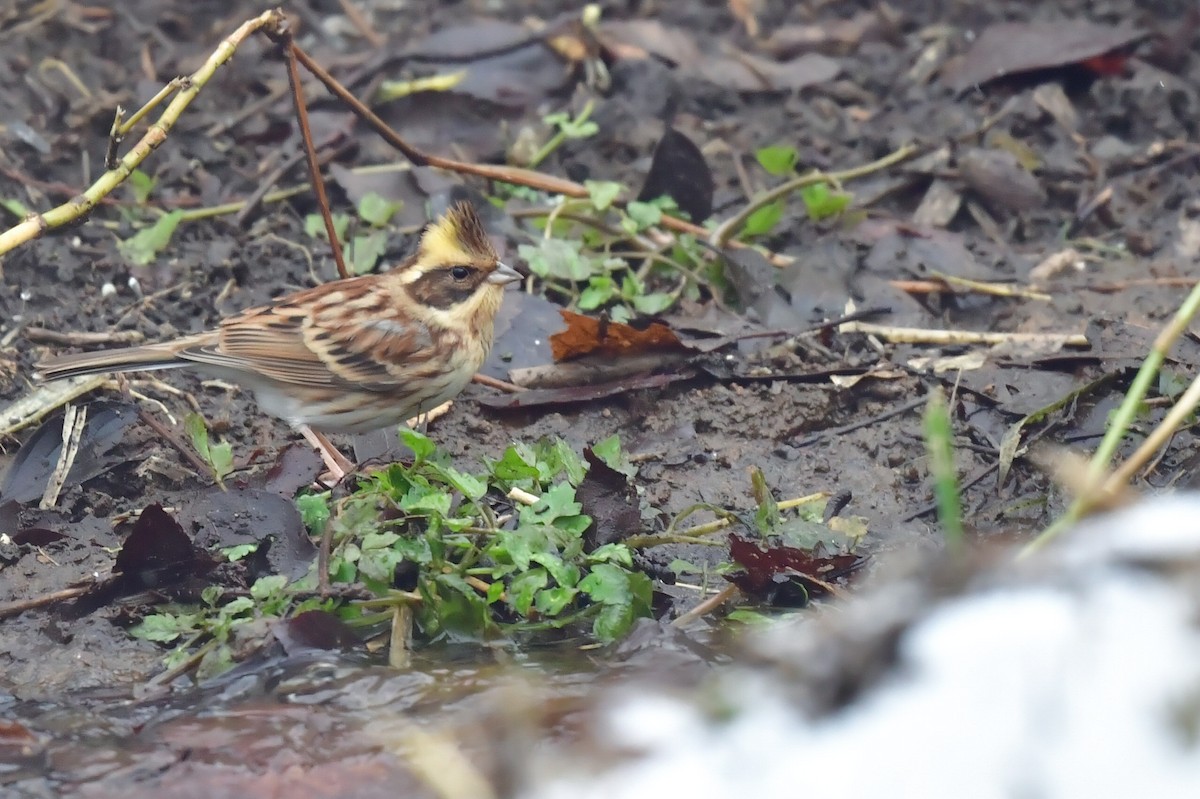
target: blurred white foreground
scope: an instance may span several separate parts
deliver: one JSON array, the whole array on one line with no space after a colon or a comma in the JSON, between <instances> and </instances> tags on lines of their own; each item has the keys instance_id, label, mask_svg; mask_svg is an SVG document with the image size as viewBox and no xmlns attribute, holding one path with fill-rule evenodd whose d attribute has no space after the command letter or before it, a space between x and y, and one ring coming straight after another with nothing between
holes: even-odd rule
<instances>
[{"instance_id":1,"label":"blurred white foreground","mask_svg":"<svg viewBox=\"0 0 1200 799\"><path fill-rule=\"evenodd\" d=\"M599 702L590 741L546 754L525 794L528 799L780 796L863 797L1095 799L1099 797L1200 798L1200 494L1148 500L1136 507L1084 523L1046 554L1015 565L1007 553L986 567L930 569L884 581L847 604L805 622L782 624L755 638L743 664L721 669L699 690L669 692L634 685L608 692ZM615 755L597 758L598 748Z\"/></svg>"}]
</instances>

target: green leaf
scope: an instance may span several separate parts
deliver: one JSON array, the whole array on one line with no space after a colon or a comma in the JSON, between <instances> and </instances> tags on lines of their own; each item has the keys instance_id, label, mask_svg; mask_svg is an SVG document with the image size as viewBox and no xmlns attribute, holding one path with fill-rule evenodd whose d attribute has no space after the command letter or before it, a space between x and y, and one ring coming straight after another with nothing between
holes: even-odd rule
<instances>
[{"instance_id":1,"label":"green leaf","mask_svg":"<svg viewBox=\"0 0 1200 799\"><path fill-rule=\"evenodd\" d=\"M221 548L217 551L230 562L235 562L243 559L258 550L259 543L249 543Z\"/></svg>"},{"instance_id":2,"label":"green leaf","mask_svg":"<svg viewBox=\"0 0 1200 799\"><path fill-rule=\"evenodd\" d=\"M479 637L484 635L495 628L495 623L491 618L488 604L485 597L480 594L459 575L454 573L436 575L435 582L437 589L437 596L432 598L432 607L424 607L425 619L429 620L428 610L432 610L435 629Z\"/></svg>"},{"instance_id":3,"label":"green leaf","mask_svg":"<svg viewBox=\"0 0 1200 799\"><path fill-rule=\"evenodd\" d=\"M536 245L519 245L518 250L519 257L528 263L530 270L535 274L544 278L553 278L575 282L586 282L592 275L603 272L602 263L598 258L586 255L582 250L583 244L579 239L540 239Z\"/></svg>"},{"instance_id":4,"label":"green leaf","mask_svg":"<svg viewBox=\"0 0 1200 799\"><path fill-rule=\"evenodd\" d=\"M315 533L322 531L330 516L330 512L328 504L331 495L330 491L317 494L308 494L297 497L295 503L308 530Z\"/></svg>"},{"instance_id":5,"label":"green leaf","mask_svg":"<svg viewBox=\"0 0 1200 799\"><path fill-rule=\"evenodd\" d=\"M780 199L755 210L747 219L741 234L748 237L761 235L771 232L781 220L785 206L784 200Z\"/></svg>"},{"instance_id":6,"label":"green leaf","mask_svg":"<svg viewBox=\"0 0 1200 799\"><path fill-rule=\"evenodd\" d=\"M565 607L569 605L578 593L576 588L559 586L542 590L535 595L534 606L538 612L545 616L552 617L557 616Z\"/></svg>"},{"instance_id":7,"label":"green leaf","mask_svg":"<svg viewBox=\"0 0 1200 799\"><path fill-rule=\"evenodd\" d=\"M798 161L798 154L795 148L788 146L768 146L757 151L756 157L760 165L770 174L776 176L782 176L792 174Z\"/></svg>"},{"instance_id":8,"label":"green leaf","mask_svg":"<svg viewBox=\"0 0 1200 799\"><path fill-rule=\"evenodd\" d=\"M562 439L555 438L549 453L545 456L545 465L552 465L552 469L548 472L543 472L543 482L556 478L561 474L573 485L578 486L586 476L587 466L581 455L574 450L571 445Z\"/></svg>"},{"instance_id":9,"label":"green leaf","mask_svg":"<svg viewBox=\"0 0 1200 799\"><path fill-rule=\"evenodd\" d=\"M205 421L199 413L190 413L185 418L185 429L194 448L206 462L211 464L211 459L209 447L209 435Z\"/></svg>"},{"instance_id":10,"label":"green leaf","mask_svg":"<svg viewBox=\"0 0 1200 799\"><path fill-rule=\"evenodd\" d=\"M209 444L209 462L213 469L217 482L221 483L233 470L233 460L232 445L225 441L215 444Z\"/></svg>"},{"instance_id":11,"label":"green leaf","mask_svg":"<svg viewBox=\"0 0 1200 799\"><path fill-rule=\"evenodd\" d=\"M632 463L622 447L619 435L614 434L596 443L592 447L593 454L598 457L608 466L632 479L637 473L637 466Z\"/></svg>"},{"instance_id":12,"label":"green leaf","mask_svg":"<svg viewBox=\"0 0 1200 799\"><path fill-rule=\"evenodd\" d=\"M550 552L536 552L531 556L531 560L542 565L559 586L568 587L573 587L580 581L580 568L573 563L567 562L557 555Z\"/></svg>"},{"instance_id":13,"label":"green leaf","mask_svg":"<svg viewBox=\"0 0 1200 799\"><path fill-rule=\"evenodd\" d=\"M777 617L773 617L754 610L746 609L736 609L726 614L725 618L730 621L733 621L745 624L762 625L768 624L777 620Z\"/></svg>"},{"instance_id":14,"label":"green leaf","mask_svg":"<svg viewBox=\"0 0 1200 799\"><path fill-rule=\"evenodd\" d=\"M632 607L627 604L614 604L603 606L593 624L593 635L601 642L609 642L617 640L626 634L631 627L635 618Z\"/></svg>"},{"instance_id":15,"label":"green leaf","mask_svg":"<svg viewBox=\"0 0 1200 799\"><path fill-rule=\"evenodd\" d=\"M530 452L528 457L520 450L527 449L523 446L510 445L505 451L500 459L488 462L488 468L494 479L509 483L536 479L539 475L535 457Z\"/></svg>"},{"instance_id":16,"label":"green leaf","mask_svg":"<svg viewBox=\"0 0 1200 799\"><path fill-rule=\"evenodd\" d=\"M250 591L252 597L260 602L269 599L277 597L287 585L288 581L287 577L283 575L269 575L260 578L251 586Z\"/></svg>"},{"instance_id":17,"label":"green leaf","mask_svg":"<svg viewBox=\"0 0 1200 799\"><path fill-rule=\"evenodd\" d=\"M398 433L401 444L408 447L412 451L417 462L427 460L435 453L437 448L435 443L425 435L406 426L401 426Z\"/></svg>"},{"instance_id":18,"label":"green leaf","mask_svg":"<svg viewBox=\"0 0 1200 799\"><path fill-rule=\"evenodd\" d=\"M527 615L533 603L536 593L547 586L549 578L548 573L543 569L538 568L526 571L513 578L508 591L509 601L513 608L521 615Z\"/></svg>"},{"instance_id":19,"label":"green leaf","mask_svg":"<svg viewBox=\"0 0 1200 799\"><path fill-rule=\"evenodd\" d=\"M603 211L608 209L620 194L623 188L620 183L609 181L584 180L584 184L587 189L591 203L596 210Z\"/></svg>"},{"instance_id":20,"label":"green leaf","mask_svg":"<svg viewBox=\"0 0 1200 799\"><path fill-rule=\"evenodd\" d=\"M139 169L135 169L129 175L127 181L133 192L136 203L141 204L146 203L157 182L158 181Z\"/></svg>"},{"instance_id":21,"label":"green leaf","mask_svg":"<svg viewBox=\"0 0 1200 799\"><path fill-rule=\"evenodd\" d=\"M154 614L146 617L140 622L129 630L132 636L146 640L158 642L170 642L185 634L194 633L200 618L200 614Z\"/></svg>"},{"instance_id":22,"label":"green leaf","mask_svg":"<svg viewBox=\"0 0 1200 799\"><path fill-rule=\"evenodd\" d=\"M634 599L630 585L629 573L617 566L609 563L601 563L593 566L589 573L578 584L579 589L590 596L593 601L602 604L628 604Z\"/></svg>"},{"instance_id":23,"label":"green leaf","mask_svg":"<svg viewBox=\"0 0 1200 799\"><path fill-rule=\"evenodd\" d=\"M659 224L662 218L663 212L659 204L649 202L631 201L626 205L626 212L636 225L638 232Z\"/></svg>"},{"instance_id":24,"label":"green leaf","mask_svg":"<svg viewBox=\"0 0 1200 799\"><path fill-rule=\"evenodd\" d=\"M520 529L513 531L500 531L496 538L496 542L489 550L495 558L501 559L506 558L520 571L526 571L529 567L533 553L533 545L530 537Z\"/></svg>"},{"instance_id":25,"label":"green leaf","mask_svg":"<svg viewBox=\"0 0 1200 799\"><path fill-rule=\"evenodd\" d=\"M560 518L580 515L583 506L575 500L575 488L567 483L561 483L553 486L542 494L541 499L532 507L531 511L541 517L544 523Z\"/></svg>"},{"instance_id":26,"label":"green leaf","mask_svg":"<svg viewBox=\"0 0 1200 799\"><path fill-rule=\"evenodd\" d=\"M369 192L360 199L357 210L360 217L369 224L375 227L385 227L391 220L403 207L403 201L386 199L374 192Z\"/></svg>"},{"instance_id":27,"label":"green leaf","mask_svg":"<svg viewBox=\"0 0 1200 799\"><path fill-rule=\"evenodd\" d=\"M220 608L221 615L229 619L241 615L253 610L255 605L254 600L249 597L236 597Z\"/></svg>"},{"instance_id":28,"label":"green leaf","mask_svg":"<svg viewBox=\"0 0 1200 799\"><path fill-rule=\"evenodd\" d=\"M304 229L307 235L314 238L327 240L326 231L323 218L320 214L310 214L305 217ZM351 219L347 214L335 213L331 215L335 233L339 242L344 242Z\"/></svg>"},{"instance_id":29,"label":"green leaf","mask_svg":"<svg viewBox=\"0 0 1200 799\"><path fill-rule=\"evenodd\" d=\"M757 467L752 467L751 472L752 491L757 506L755 522L760 534L765 536L771 533L781 524L781 513L769 487L766 482L765 477L761 469Z\"/></svg>"},{"instance_id":30,"label":"green leaf","mask_svg":"<svg viewBox=\"0 0 1200 799\"><path fill-rule=\"evenodd\" d=\"M839 214L848 206L852 199L852 194L832 191L826 183L817 183L800 189L800 195L805 205L809 218L818 221Z\"/></svg>"},{"instance_id":31,"label":"green leaf","mask_svg":"<svg viewBox=\"0 0 1200 799\"><path fill-rule=\"evenodd\" d=\"M162 250L168 246L173 235L183 216L182 210L174 210L162 216L152 225L139 231L132 237L119 243L119 247L129 260L136 265L146 265L152 262Z\"/></svg>"},{"instance_id":32,"label":"green leaf","mask_svg":"<svg viewBox=\"0 0 1200 799\"><path fill-rule=\"evenodd\" d=\"M592 563L599 563L608 562L629 568L633 566L632 550L626 545L618 543L610 543L600 546L588 554L587 560Z\"/></svg>"},{"instance_id":33,"label":"green leaf","mask_svg":"<svg viewBox=\"0 0 1200 799\"><path fill-rule=\"evenodd\" d=\"M388 235L386 231L377 230L364 234L355 236L347 248L350 254L350 268L352 273L356 275L363 275L373 271L387 248Z\"/></svg>"},{"instance_id":34,"label":"green leaf","mask_svg":"<svg viewBox=\"0 0 1200 799\"><path fill-rule=\"evenodd\" d=\"M421 488L415 487L401 499L400 509L408 513L416 515L435 515L444 517L450 513L452 497L446 492L433 488Z\"/></svg>"},{"instance_id":35,"label":"green leaf","mask_svg":"<svg viewBox=\"0 0 1200 799\"><path fill-rule=\"evenodd\" d=\"M487 493L488 487L486 480L459 471L451 467L439 467L439 473L448 484L472 501L478 501Z\"/></svg>"},{"instance_id":36,"label":"green leaf","mask_svg":"<svg viewBox=\"0 0 1200 799\"><path fill-rule=\"evenodd\" d=\"M691 574L703 574L706 569L683 559L675 558L667 566L668 570L678 575L686 573Z\"/></svg>"},{"instance_id":37,"label":"green leaf","mask_svg":"<svg viewBox=\"0 0 1200 799\"><path fill-rule=\"evenodd\" d=\"M593 310L602 306L611 300L615 293L615 283L611 276L607 275L592 276L589 281L589 285L581 292L578 302L578 307L583 310Z\"/></svg>"},{"instance_id":38,"label":"green leaf","mask_svg":"<svg viewBox=\"0 0 1200 799\"><path fill-rule=\"evenodd\" d=\"M661 313L675 303L675 297L670 294L658 292L644 294L636 295L630 298L630 302L639 313L646 315L653 315Z\"/></svg>"}]
</instances>

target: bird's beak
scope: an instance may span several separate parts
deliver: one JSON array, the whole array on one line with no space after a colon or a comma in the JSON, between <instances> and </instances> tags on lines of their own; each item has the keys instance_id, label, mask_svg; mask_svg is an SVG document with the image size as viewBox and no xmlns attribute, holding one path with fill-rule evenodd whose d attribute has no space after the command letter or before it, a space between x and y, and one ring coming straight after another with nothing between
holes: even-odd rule
<instances>
[{"instance_id":1,"label":"bird's beak","mask_svg":"<svg viewBox=\"0 0 1200 799\"><path fill-rule=\"evenodd\" d=\"M523 279L522 275L514 269L502 263L498 263L494 271L488 276L487 281L490 283L502 286L514 282L519 281Z\"/></svg>"}]
</instances>

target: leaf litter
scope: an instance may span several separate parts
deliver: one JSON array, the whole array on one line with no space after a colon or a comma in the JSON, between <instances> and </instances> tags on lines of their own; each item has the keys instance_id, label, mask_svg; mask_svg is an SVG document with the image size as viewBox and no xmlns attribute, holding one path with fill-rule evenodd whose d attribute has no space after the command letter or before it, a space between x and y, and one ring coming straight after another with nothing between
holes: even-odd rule
<instances>
[{"instance_id":1,"label":"leaf litter","mask_svg":"<svg viewBox=\"0 0 1200 799\"><path fill-rule=\"evenodd\" d=\"M534 401L540 388L503 396L472 388L484 405L511 404L518 413L476 412L466 399L430 428L457 468L451 502L400 495L406 514L457 522L479 454L493 459L511 442L558 438L576 452L617 432L644 457L632 482L597 465L574 487L591 520L589 550L620 543L637 523L643 535L698 501L726 510L746 507L746 473L756 466L786 495L811 482L849 485L873 535L857 545L870 553L927 535L920 509L929 495L910 415L886 416L937 383L957 392L951 409L964 470L1011 466L1001 499L996 484L964 481L965 503L978 532L1002 530L1010 504L1053 509L1040 473L1009 453L1012 429L1082 442L1101 429L1111 392L1073 393L1138 355L1117 322L1153 331L1187 273L1188 179L1195 167L1182 108L1193 91L1184 84L1172 105L1144 87L1171 78L1124 54L1139 38L1115 39L1080 22L1027 21L1014 42L1035 29L1085 43L1049 57L990 56L928 24L978 28L975 14L934 21L915 9L775 11L745 5L700 25L682 9L601 22L592 33L547 23L558 44L511 19L469 24L444 12L389 30L405 57L361 72L359 86L377 77L421 90L378 106L405 134L437 151L500 161L544 148L569 126L578 134L549 148L542 169L603 187L584 210L622 228L591 253L580 230L555 228L550 240L578 239L580 246L553 255L533 282L583 274L549 298L521 297L485 371L498 378L549 363L559 301L593 318L613 314L581 340L614 362L635 360L611 341L610 330L666 328L661 344L686 361L663 360L604 385L575 386L575 401L548 409ZM155 258L158 297L148 301L128 286L140 256L119 246L158 218L137 205L101 208L112 228L90 222L6 257L4 279L23 291L0 293L0 311L62 328L127 326L156 339L210 320L214 307L240 308L330 271L327 252L302 232L312 202L299 195L236 228L204 220L179 222ZM46 529L68 538L27 540L16 550L28 575L97 545L117 546L106 517L162 499L192 529L202 517L239 533L215 544L229 553L273 540L263 556L238 552L242 578L298 569L308 556L285 543L311 541L347 495L320 497L304 488L313 465L301 461L261 476L274 459L259 450L280 432L246 412L246 401L226 388L182 380L219 440L233 442L228 496L158 466L135 471L119 463L66 491L53 514L19 509L11 529ZM251 51L228 71L229 91L204 95L195 129L228 125L238 146L177 130L157 155L174 160L139 203L163 202L162 213L246 196L274 166L291 129L285 96L239 121L229 121L273 80ZM766 209L719 261L666 247L652 223L671 207L649 208L658 188L694 220L726 221L774 181L870 162L912 137L948 153L923 169L832 185ZM631 582L619 561L601 561L587 578L546 557L538 575L502 589L493 602L550 616L585 593L595 601L602 631L628 629L637 614L664 614L661 591ZM78 165L39 157L38 138L58 149L73 114L105 129L112 122L105 94L91 111L57 78L44 86L66 101L52 120L25 113L35 138L13 123L3 133L28 163L2 163L5 200L41 209L78 191ZM772 538L747 516L729 543L760 586L799 585L806 600L818 580L839 579L859 555L843 541L812 543L824 519ZM370 193L404 205L390 220L380 263L405 251L427 201L445 195L447 178L417 167L372 184L352 170L393 156L358 129L330 167L340 184L333 201L352 214ZM1011 348L982 354L974 345L891 343L821 324L852 311L851 302L884 322L916 328L1081 333L1091 319L1109 336L1087 329L1092 351L1072 354ZM1063 230L1091 269L1055 277L1051 300L982 294L948 279L1016 285L1063 244ZM969 72L944 71L942 80L986 87L952 102L910 70L922 57L966 52ZM455 634L485 619L478 587L442 575L425 588L453 605ZM110 97L135 85L81 44L69 64ZM230 610L212 634L254 628L251 604L279 602L279 592L267 582L252 596L214 598ZM150 66L168 74L209 45L190 42L186 15L167 25L180 41L151 54ZM6 326L0 372L7 398L21 394L12 364L33 361L32 347ZM1191 454L1191 439L1182 434L1149 480L1156 484L1179 480ZM546 194L474 185L511 209L554 208ZM1084 62L1092 72L1087 94L1050 92L1059 67ZM497 228L512 248L537 242L544 229L516 214ZM724 548L681 551L705 586L729 553ZM390 555L375 539L350 562L383 580ZM693 271L687 277L622 251L631 240ZM0 100L29 110L28 89L0 72ZM573 519L564 488L527 513ZM611 250L638 284L570 265L602 266ZM164 442L136 440L148 463L179 458ZM34 21L69 39L78 20L51 16ZM346 70L388 56L349 47ZM71 303L42 279L50 262ZM411 569L390 573L399 591L413 586ZM111 18L98 15L90 36L110 36ZM896 375L886 380L833 381L850 373ZM962 375L931 370L961 355ZM596 54L613 80L608 90L597 83ZM51 652L42 686L60 685ZM78 577L94 567L72 559L62 567ZM489 508L521 516L493 492ZM157 392L154 398L178 411L183 399ZM577 122L590 99L594 131ZM192 163L207 172L173 185ZM283 509L298 490L304 497L293 515ZM709 352L695 342L700 339L728 339ZM1186 77L1195 66L1185 58L1173 68ZM347 640L320 633L314 647ZM1186 348L1177 354L1183 370L1195 359ZM276 182L302 181L301 172L282 173ZM6 629L27 630L29 612ZM801 435L831 433L802 447Z\"/></svg>"}]
</instances>

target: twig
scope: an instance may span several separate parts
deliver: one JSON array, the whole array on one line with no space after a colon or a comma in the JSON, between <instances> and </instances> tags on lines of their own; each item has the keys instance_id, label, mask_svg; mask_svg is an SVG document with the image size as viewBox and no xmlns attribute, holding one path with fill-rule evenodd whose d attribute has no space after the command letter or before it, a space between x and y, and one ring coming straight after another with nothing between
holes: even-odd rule
<instances>
[{"instance_id":1,"label":"twig","mask_svg":"<svg viewBox=\"0 0 1200 799\"><path fill-rule=\"evenodd\" d=\"M386 142L400 152L416 166L430 166L492 180L520 185L551 193L579 199L590 197L584 184L532 170L515 167L468 163L423 152L409 144L314 60L300 46L293 46L296 59ZM916 146L908 146L877 162L840 172L820 175L820 180L847 180L876 170L909 157L917 151ZM710 236L707 228L664 213L659 224L663 228L704 238ZM772 253L769 260L776 265L785 265L792 260ZM728 246L745 248L744 242L730 241ZM278 34L266 29L265 34L274 39ZM622 206L628 200L618 199L614 203Z\"/></svg>"},{"instance_id":2,"label":"twig","mask_svg":"<svg viewBox=\"0 0 1200 799\"><path fill-rule=\"evenodd\" d=\"M212 77L218 68L229 60L245 39L256 31L279 25L284 18L279 10L270 10L244 23L232 34L224 40L202 66L189 77L183 78L178 92L156 123L151 126L137 143L119 162L115 168L107 171L84 192L71 200L46 212L32 214L19 223L0 234L0 255L9 252L15 247L41 237L50 231L87 217L97 204L120 184L158 147L163 143L183 112Z\"/></svg>"},{"instance_id":3,"label":"twig","mask_svg":"<svg viewBox=\"0 0 1200 799\"><path fill-rule=\"evenodd\" d=\"M913 343L939 345L983 344L992 345L1012 342L1074 347L1089 347L1089 342L1085 334L1049 333L1014 333L965 331L896 327L860 322L849 322L838 327L839 333L858 333L878 336L893 343Z\"/></svg>"},{"instance_id":4,"label":"twig","mask_svg":"<svg viewBox=\"0 0 1200 799\"><path fill-rule=\"evenodd\" d=\"M185 443L168 428L161 423L155 416L139 408L139 416L144 423L181 453L184 457L200 475L212 475L213 471L211 465L204 461L200 455L191 447Z\"/></svg>"},{"instance_id":5,"label":"twig","mask_svg":"<svg viewBox=\"0 0 1200 799\"><path fill-rule=\"evenodd\" d=\"M507 393L519 393L526 390L524 387L480 373L478 373L472 378L475 383L497 389Z\"/></svg>"},{"instance_id":6,"label":"twig","mask_svg":"<svg viewBox=\"0 0 1200 799\"><path fill-rule=\"evenodd\" d=\"M138 343L144 340L144 334L135 330L100 332L65 332L39 327L28 327L23 329L23 335L28 341L36 343L45 343L66 346L85 346Z\"/></svg>"},{"instance_id":7,"label":"twig","mask_svg":"<svg viewBox=\"0 0 1200 799\"><path fill-rule=\"evenodd\" d=\"M730 584L714 595L702 601L686 612L675 619L670 623L671 627L681 628L715 610L738 594L739 590L737 586Z\"/></svg>"},{"instance_id":8,"label":"twig","mask_svg":"<svg viewBox=\"0 0 1200 799\"><path fill-rule=\"evenodd\" d=\"M284 24L270 37L277 41L285 56L288 78L292 93L299 129L310 174L311 182L333 254L339 278L344 279L350 277L350 272L345 262L342 244L336 232L312 135L296 57L297 49L291 28Z\"/></svg>"},{"instance_id":9,"label":"twig","mask_svg":"<svg viewBox=\"0 0 1200 799\"><path fill-rule=\"evenodd\" d=\"M39 504L39 509L46 510L54 507L77 455L80 441L87 417L87 407L68 404L63 418L62 431L62 446L59 459L48 481Z\"/></svg>"},{"instance_id":10,"label":"twig","mask_svg":"<svg viewBox=\"0 0 1200 799\"><path fill-rule=\"evenodd\" d=\"M94 586L90 583L85 585L77 586L45 594L28 599L14 601L0 605L0 619L5 619L30 610L81 596L91 590Z\"/></svg>"}]
</instances>

